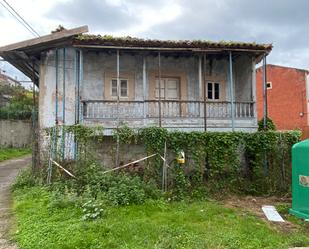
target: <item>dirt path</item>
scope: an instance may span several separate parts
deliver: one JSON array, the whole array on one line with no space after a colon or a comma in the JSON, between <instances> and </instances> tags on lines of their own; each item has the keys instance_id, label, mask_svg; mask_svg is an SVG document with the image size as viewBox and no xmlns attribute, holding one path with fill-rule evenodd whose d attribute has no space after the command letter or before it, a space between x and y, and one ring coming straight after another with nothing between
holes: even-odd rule
<instances>
[{"instance_id":1,"label":"dirt path","mask_svg":"<svg viewBox=\"0 0 309 249\"><path fill-rule=\"evenodd\" d=\"M0 162L0 249L16 249L17 247L8 241L6 236L8 231L9 227L10 216L12 215L10 208L10 186L14 180L20 170L21 169L27 167L27 165L30 165L31 160L31 156L26 156L21 158L9 160L8 161Z\"/></svg>"},{"instance_id":2,"label":"dirt path","mask_svg":"<svg viewBox=\"0 0 309 249\"><path fill-rule=\"evenodd\" d=\"M289 198L267 197L256 197L248 196L244 197L234 196L236 197L231 197L224 200L223 203L224 204L230 207L241 209L248 211L255 214L258 217L262 219L273 227L284 232L289 232L294 230L299 229L298 225L292 223L286 220L285 221L284 223L278 222L271 222L267 220L265 215L262 210L262 206L266 205L270 205L287 204L291 203L291 199Z\"/></svg>"}]
</instances>

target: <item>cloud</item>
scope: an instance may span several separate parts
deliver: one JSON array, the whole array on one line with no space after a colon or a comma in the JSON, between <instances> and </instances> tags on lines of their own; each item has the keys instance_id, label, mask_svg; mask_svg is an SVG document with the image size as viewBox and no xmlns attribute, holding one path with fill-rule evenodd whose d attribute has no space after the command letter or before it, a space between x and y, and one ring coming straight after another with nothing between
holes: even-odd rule
<instances>
[{"instance_id":1,"label":"cloud","mask_svg":"<svg viewBox=\"0 0 309 249\"><path fill-rule=\"evenodd\" d=\"M52 8L47 14L48 18L56 19L64 23L76 26L85 24L89 25L92 29L103 29L107 31L112 31L116 29L124 28L137 23L137 19L133 13L123 4L117 5L110 3L106 1L96 0L76 0L74 1L70 1L59 3Z\"/></svg>"},{"instance_id":2,"label":"cloud","mask_svg":"<svg viewBox=\"0 0 309 249\"><path fill-rule=\"evenodd\" d=\"M93 30L103 30L106 32L115 32L126 29L133 26L137 26L141 24L139 19L141 12L146 10L144 9L149 7L156 8L165 1L161 1L163 0L155 1L148 0L139 2L138 0L125 1L117 0L87 0L89 1L81 0L76 0L74 1L68 1L59 3L52 8L47 14L48 17L52 19L56 19L65 23L69 23L69 25L76 25L74 26L85 24L89 25Z\"/></svg>"},{"instance_id":3,"label":"cloud","mask_svg":"<svg viewBox=\"0 0 309 249\"><path fill-rule=\"evenodd\" d=\"M222 40L229 40L250 42L271 43L275 45L269 61L297 67L308 67L309 63L309 52L307 48L309 43L309 34L307 30L307 25L309 22L309 15L306 13L309 8L309 1L305 0L292 1L286 0L249 0L197 0L193 1L185 0L181 0L180 4L183 10L181 15L167 23L160 24L145 32L139 35L150 37L159 37L165 39L191 39Z\"/></svg>"},{"instance_id":4,"label":"cloud","mask_svg":"<svg viewBox=\"0 0 309 249\"><path fill-rule=\"evenodd\" d=\"M85 0L11 0L12 3L21 13L41 34L48 33L58 25L62 24L66 27L70 28L85 24L89 25L91 33L138 36L148 38L175 39L202 39L218 41L223 40L230 40L251 42L274 43L274 49L269 57L268 62L309 69L309 32L307 31L309 0L299 0L295 1L287 0L192 0ZM3 36L0 43L4 44L32 37L26 30L3 10L0 14L0 19L3 24L0 29ZM12 33L12 29L17 32Z\"/></svg>"}]
</instances>

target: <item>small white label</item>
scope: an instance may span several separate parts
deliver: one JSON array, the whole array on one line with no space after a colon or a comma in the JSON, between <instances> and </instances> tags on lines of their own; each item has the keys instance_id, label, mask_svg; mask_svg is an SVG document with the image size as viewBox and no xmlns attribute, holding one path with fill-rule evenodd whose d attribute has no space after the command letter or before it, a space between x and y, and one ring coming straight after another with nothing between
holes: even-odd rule
<instances>
[{"instance_id":1,"label":"small white label","mask_svg":"<svg viewBox=\"0 0 309 249\"><path fill-rule=\"evenodd\" d=\"M299 175L299 184L304 187L309 187L309 176Z\"/></svg>"}]
</instances>

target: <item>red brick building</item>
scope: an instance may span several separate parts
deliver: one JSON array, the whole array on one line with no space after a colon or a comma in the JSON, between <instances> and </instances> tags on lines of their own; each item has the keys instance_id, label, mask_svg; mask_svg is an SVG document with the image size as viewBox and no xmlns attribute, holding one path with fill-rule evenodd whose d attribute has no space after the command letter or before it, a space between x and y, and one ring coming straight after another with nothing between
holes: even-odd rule
<instances>
[{"instance_id":1,"label":"red brick building","mask_svg":"<svg viewBox=\"0 0 309 249\"><path fill-rule=\"evenodd\" d=\"M287 67L268 64L267 67L267 90L268 112L268 116L273 120L278 130L288 130L308 127L309 118L308 115L308 96L307 77L309 72L306 70ZM261 66L256 72L257 103L257 111L259 120L263 118L263 70Z\"/></svg>"}]
</instances>

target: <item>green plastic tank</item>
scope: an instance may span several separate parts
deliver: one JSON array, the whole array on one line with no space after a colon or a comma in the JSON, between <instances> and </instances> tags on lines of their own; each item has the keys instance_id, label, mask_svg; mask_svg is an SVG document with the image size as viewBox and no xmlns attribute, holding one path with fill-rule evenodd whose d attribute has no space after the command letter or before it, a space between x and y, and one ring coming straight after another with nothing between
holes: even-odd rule
<instances>
[{"instance_id":1,"label":"green plastic tank","mask_svg":"<svg viewBox=\"0 0 309 249\"><path fill-rule=\"evenodd\" d=\"M290 213L300 218L309 219L309 139L296 144L292 148L292 208L290 209Z\"/></svg>"}]
</instances>

